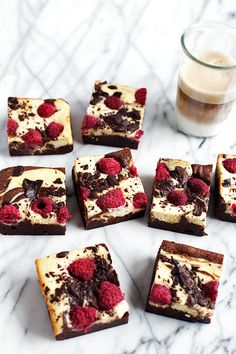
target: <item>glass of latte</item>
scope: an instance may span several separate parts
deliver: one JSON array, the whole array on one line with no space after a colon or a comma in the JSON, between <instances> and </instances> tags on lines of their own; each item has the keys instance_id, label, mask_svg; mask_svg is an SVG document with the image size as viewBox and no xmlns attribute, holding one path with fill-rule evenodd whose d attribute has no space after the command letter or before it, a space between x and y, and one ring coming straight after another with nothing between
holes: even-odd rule
<instances>
[{"instance_id":1,"label":"glass of latte","mask_svg":"<svg viewBox=\"0 0 236 354\"><path fill-rule=\"evenodd\" d=\"M183 34L181 38L181 44L182 52L178 83L176 105L177 119L178 129L187 134L199 137L208 137L216 135L221 132L226 122L232 124L231 130L235 124L236 114L232 120L235 109L236 95L236 28L224 24L209 22L201 22L190 26Z\"/></svg>"}]
</instances>

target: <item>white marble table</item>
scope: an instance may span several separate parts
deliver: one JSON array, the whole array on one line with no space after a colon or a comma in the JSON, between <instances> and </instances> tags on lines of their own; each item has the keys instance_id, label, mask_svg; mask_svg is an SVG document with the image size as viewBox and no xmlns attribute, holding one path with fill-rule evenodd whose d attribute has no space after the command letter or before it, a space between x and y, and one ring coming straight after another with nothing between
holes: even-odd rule
<instances>
[{"instance_id":1,"label":"white marble table","mask_svg":"<svg viewBox=\"0 0 236 354\"><path fill-rule=\"evenodd\" d=\"M136 163L149 196L156 162L160 156L183 158L196 163L215 163L217 152L236 152L235 123L230 132L223 132L220 136L207 140L187 137L173 129L174 105L179 49L179 37L184 28L192 22L203 18L236 24L236 0L178 0L111 0L53 0L49 1L17 0L6 1L2 0L0 4L1 29L0 36L0 96L1 100L0 141L0 168L17 164L51 166L66 166L69 189L69 208L73 215L65 237L18 236L0 238L0 354L55 354L93 354L125 354L182 353L207 354L236 353L235 323L236 319L236 225L219 221L210 216L208 220L208 237L200 238L148 228L147 217L91 231L84 232L73 192L70 173L74 158L80 155L95 154L110 151L114 148L82 145L79 132L81 118L84 114L95 79L115 81L136 86L146 86L149 92L145 120L145 136L139 150L134 152ZM128 325L57 343L53 337L50 321L37 282L34 261L37 257L68 249L74 249L100 242L107 242L130 306L130 320ZM215 315L211 325L193 324L146 313L144 309L155 255L163 238L225 253L225 259L222 283ZM63 156L10 158L7 150L5 128L7 96L52 97L62 97L71 102L75 147L72 153Z\"/></svg>"}]
</instances>

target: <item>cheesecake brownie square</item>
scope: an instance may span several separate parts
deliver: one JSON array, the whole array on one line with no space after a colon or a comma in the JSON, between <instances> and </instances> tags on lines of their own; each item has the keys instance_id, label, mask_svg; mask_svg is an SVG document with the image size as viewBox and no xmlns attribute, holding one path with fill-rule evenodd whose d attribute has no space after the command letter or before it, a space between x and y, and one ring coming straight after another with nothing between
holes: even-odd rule
<instances>
[{"instance_id":1,"label":"cheesecake brownie square","mask_svg":"<svg viewBox=\"0 0 236 354\"><path fill-rule=\"evenodd\" d=\"M118 84L111 84L106 82L96 81L93 94L81 127L82 138L84 143L113 146L118 147L129 147L137 150L141 138L143 134L142 126L143 122L147 90L143 88L138 89Z\"/></svg>"},{"instance_id":2,"label":"cheesecake brownie square","mask_svg":"<svg viewBox=\"0 0 236 354\"><path fill-rule=\"evenodd\" d=\"M8 142L10 155L30 155L53 154L62 154L67 153L73 150L73 142L70 117L70 107L68 103L62 99L44 99L10 97L8 100Z\"/></svg>"},{"instance_id":3,"label":"cheesecake brownie square","mask_svg":"<svg viewBox=\"0 0 236 354\"><path fill-rule=\"evenodd\" d=\"M103 155L88 157L81 157L76 159L73 170L73 177L75 190L85 229L91 229L143 216L144 215L147 202L147 196L144 192L144 189L136 168L129 148Z\"/></svg>"},{"instance_id":4,"label":"cheesecake brownie square","mask_svg":"<svg viewBox=\"0 0 236 354\"><path fill-rule=\"evenodd\" d=\"M121 290L117 274L112 264L112 260L108 249L105 244L100 244L73 251L65 252L61 252L35 261L38 274L38 278L42 293L45 300L50 317L55 337L58 340L66 339L128 323L129 311L129 307Z\"/></svg>"},{"instance_id":5,"label":"cheesecake brownie square","mask_svg":"<svg viewBox=\"0 0 236 354\"><path fill-rule=\"evenodd\" d=\"M218 156L216 170L216 190L217 194L216 201L216 215L219 219L232 222L236 222L236 155L228 154L219 154Z\"/></svg>"},{"instance_id":6,"label":"cheesecake brownie square","mask_svg":"<svg viewBox=\"0 0 236 354\"><path fill-rule=\"evenodd\" d=\"M210 191L210 186L212 178L212 165L207 165L191 164L183 160L167 159L161 158L157 165L153 189L153 194L149 217L149 226L172 231L201 236L206 235L205 231L206 219L209 201Z\"/></svg>"},{"instance_id":7,"label":"cheesecake brownie square","mask_svg":"<svg viewBox=\"0 0 236 354\"><path fill-rule=\"evenodd\" d=\"M71 217L66 206L66 193L65 168L55 168L26 166L28 167L19 166L15 167L10 167L0 171L0 233L6 235L64 235L66 230L66 221Z\"/></svg>"},{"instance_id":8,"label":"cheesecake brownie square","mask_svg":"<svg viewBox=\"0 0 236 354\"><path fill-rule=\"evenodd\" d=\"M210 323L213 314L218 293L219 282L221 274L223 262L223 255L189 246L167 241L163 241L156 258L151 285L146 308L146 311L161 315L192 322L197 322Z\"/></svg>"}]
</instances>

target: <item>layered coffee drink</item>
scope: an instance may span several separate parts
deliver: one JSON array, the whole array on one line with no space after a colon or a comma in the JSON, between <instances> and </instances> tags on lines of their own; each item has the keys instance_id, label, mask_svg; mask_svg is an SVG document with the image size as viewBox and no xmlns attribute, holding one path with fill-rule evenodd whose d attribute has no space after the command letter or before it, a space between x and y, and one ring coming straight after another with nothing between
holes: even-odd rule
<instances>
[{"instance_id":1,"label":"layered coffee drink","mask_svg":"<svg viewBox=\"0 0 236 354\"><path fill-rule=\"evenodd\" d=\"M236 99L236 70L225 70L225 68L236 66L236 61L231 57L217 51L202 51L194 54L195 60L191 58L186 58L180 70L177 94L176 108L177 112L177 121L179 129L188 134L203 137L216 135L221 131L222 127L232 110ZM214 67L218 68L215 71Z\"/></svg>"}]
</instances>

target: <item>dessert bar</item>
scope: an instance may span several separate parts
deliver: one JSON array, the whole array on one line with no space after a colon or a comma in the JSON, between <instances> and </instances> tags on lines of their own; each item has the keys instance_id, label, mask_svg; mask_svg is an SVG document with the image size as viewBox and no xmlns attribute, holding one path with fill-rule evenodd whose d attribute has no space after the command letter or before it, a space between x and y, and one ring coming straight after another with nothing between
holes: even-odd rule
<instances>
[{"instance_id":1,"label":"dessert bar","mask_svg":"<svg viewBox=\"0 0 236 354\"><path fill-rule=\"evenodd\" d=\"M236 222L236 155L223 154L219 154L218 157L216 169L216 189L217 193L216 204L216 216L220 219L232 222Z\"/></svg>"},{"instance_id":2,"label":"dessert bar","mask_svg":"<svg viewBox=\"0 0 236 354\"><path fill-rule=\"evenodd\" d=\"M66 206L66 195L65 172L65 168L55 168L37 167L29 166L25 167L21 166L17 166L4 169L0 171L0 233L7 235L20 235L24 234L29 235L64 235L66 228L66 221L71 217Z\"/></svg>"},{"instance_id":3,"label":"dessert bar","mask_svg":"<svg viewBox=\"0 0 236 354\"><path fill-rule=\"evenodd\" d=\"M163 241L159 250L156 260L147 303L146 311L161 315L175 318L192 322L197 322L210 323L213 314L218 293L219 282L221 274L223 261L223 255L189 246L167 241Z\"/></svg>"},{"instance_id":4,"label":"dessert bar","mask_svg":"<svg viewBox=\"0 0 236 354\"><path fill-rule=\"evenodd\" d=\"M141 181L139 177L129 148L103 155L88 157L81 157L76 159L73 170L73 177L75 189L85 229L90 229L139 217L144 215L147 202L147 198Z\"/></svg>"},{"instance_id":5,"label":"dessert bar","mask_svg":"<svg viewBox=\"0 0 236 354\"><path fill-rule=\"evenodd\" d=\"M153 189L153 194L149 217L149 226L172 231L179 232L201 236L206 235L205 231L206 219L209 201L210 191L210 187L212 176L212 165L207 165L191 164L183 160L167 159L160 159L157 165Z\"/></svg>"},{"instance_id":6,"label":"dessert bar","mask_svg":"<svg viewBox=\"0 0 236 354\"><path fill-rule=\"evenodd\" d=\"M44 99L24 98L10 97L8 100L8 142L10 155L28 155L51 154L62 154L67 153L73 150L73 142L70 117L70 107L68 103L62 99Z\"/></svg>"},{"instance_id":7,"label":"dessert bar","mask_svg":"<svg viewBox=\"0 0 236 354\"><path fill-rule=\"evenodd\" d=\"M40 259L36 259L36 265L40 287L48 309L55 337L57 340L61 340L124 324L128 322L128 305L121 290L117 274L113 267L111 257L108 249L105 244L99 244L94 246L68 252L62 252Z\"/></svg>"},{"instance_id":8,"label":"dessert bar","mask_svg":"<svg viewBox=\"0 0 236 354\"><path fill-rule=\"evenodd\" d=\"M137 149L143 133L142 127L146 100L146 94L147 92L145 88L138 89L118 84L111 84L106 82L96 81L93 94L81 127L82 136L84 143L113 146L118 147L129 147L135 149Z\"/></svg>"}]
</instances>

